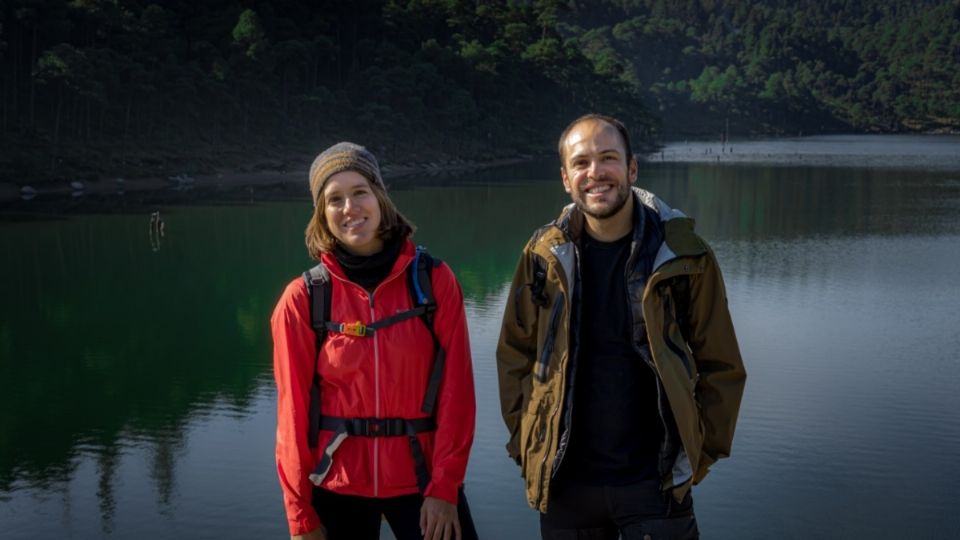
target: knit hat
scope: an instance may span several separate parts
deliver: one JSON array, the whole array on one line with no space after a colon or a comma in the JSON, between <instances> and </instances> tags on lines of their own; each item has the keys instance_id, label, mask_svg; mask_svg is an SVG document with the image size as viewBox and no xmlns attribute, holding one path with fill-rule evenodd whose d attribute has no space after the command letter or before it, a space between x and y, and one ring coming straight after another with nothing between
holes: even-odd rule
<instances>
[{"instance_id":1,"label":"knit hat","mask_svg":"<svg viewBox=\"0 0 960 540\"><path fill-rule=\"evenodd\" d=\"M312 163L309 174L309 182L314 206L328 179L335 174L347 170L352 170L360 173L370 181L385 189L378 162L374 155L364 147L350 142L340 142L330 147L319 154Z\"/></svg>"}]
</instances>

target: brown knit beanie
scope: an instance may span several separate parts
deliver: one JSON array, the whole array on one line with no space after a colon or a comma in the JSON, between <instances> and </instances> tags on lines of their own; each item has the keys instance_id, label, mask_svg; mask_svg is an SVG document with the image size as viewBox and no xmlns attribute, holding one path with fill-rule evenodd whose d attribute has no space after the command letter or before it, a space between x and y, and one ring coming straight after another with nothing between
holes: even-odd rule
<instances>
[{"instance_id":1,"label":"brown knit beanie","mask_svg":"<svg viewBox=\"0 0 960 540\"><path fill-rule=\"evenodd\" d=\"M378 162L374 155L364 147L350 142L340 142L330 147L319 154L312 163L309 174L309 182L314 204L316 206L319 195L322 191L327 180L336 173L348 170L359 172L371 182L378 184L381 188L385 189Z\"/></svg>"}]
</instances>

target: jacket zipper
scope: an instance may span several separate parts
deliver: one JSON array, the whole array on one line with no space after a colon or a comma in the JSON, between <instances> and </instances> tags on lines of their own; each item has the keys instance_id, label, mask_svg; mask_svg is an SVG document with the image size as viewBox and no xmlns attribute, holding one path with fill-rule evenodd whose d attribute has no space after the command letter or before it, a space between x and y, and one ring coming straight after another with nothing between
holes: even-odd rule
<instances>
[{"instance_id":1,"label":"jacket zipper","mask_svg":"<svg viewBox=\"0 0 960 540\"><path fill-rule=\"evenodd\" d=\"M626 311L629 322L630 334L630 338L634 346L644 363L650 368L654 375L654 382L657 394L657 402L658 414L663 430L663 436L660 442L660 449L658 457L658 473L660 468L660 464L663 460L663 457L666 453L669 434L669 429L663 413L662 393L660 377L652 358L650 354L646 355L636 347L633 332L634 324L632 307L629 295L629 281L628 276L635 258L635 251L636 247L632 243L631 252L625 270L624 278L625 282L625 287L628 293L626 297L627 311ZM648 348L649 351L649 336L647 336ZM645 332L648 327L644 324Z\"/></svg>"},{"instance_id":2,"label":"jacket zipper","mask_svg":"<svg viewBox=\"0 0 960 540\"><path fill-rule=\"evenodd\" d=\"M645 360L648 364L655 374L655 384L657 392L657 402L658 412L663 430L663 437L661 441L657 467L662 476L665 471L660 471L661 465L667 452L668 442L670 435L669 428L664 417L663 408L663 399L660 379L653 364L652 357L649 361Z\"/></svg>"},{"instance_id":3,"label":"jacket zipper","mask_svg":"<svg viewBox=\"0 0 960 540\"><path fill-rule=\"evenodd\" d=\"M373 292L368 291L359 285L331 273L332 276L344 282L355 286L367 293L369 301L370 313L370 322L375 321L374 297L377 290L388 282L393 280L399 275L405 274L408 263L399 272L389 275L377 286ZM374 371L375 377L374 381L375 413L375 418L380 418L381 414L380 407L379 358L379 347L376 332L372 337L374 345ZM374 437L374 463L373 468L374 490L374 497L379 496L379 437Z\"/></svg>"},{"instance_id":4,"label":"jacket zipper","mask_svg":"<svg viewBox=\"0 0 960 540\"><path fill-rule=\"evenodd\" d=\"M563 292L559 292L552 308L549 326L543 349L535 372L537 379L542 383L546 381L547 370L550 357L554 348L554 344L559 317L564 299Z\"/></svg>"},{"instance_id":5,"label":"jacket zipper","mask_svg":"<svg viewBox=\"0 0 960 540\"><path fill-rule=\"evenodd\" d=\"M663 338L667 346L673 353L679 357L684 366L687 373L688 377L692 379L693 375L689 360L683 349L671 340L669 332L669 325L665 324L663 326ZM673 310L673 306L671 297L667 295L665 306L665 315L671 313ZM673 321L679 324L676 314L673 315Z\"/></svg>"},{"instance_id":6,"label":"jacket zipper","mask_svg":"<svg viewBox=\"0 0 960 540\"><path fill-rule=\"evenodd\" d=\"M670 434L663 413L662 394L663 390L659 381L659 375L657 375L658 407L664 431L664 438L662 442L660 454L661 462L666 453L667 445ZM687 369L689 375L690 369L686 363L687 361L686 356L674 350L675 345L668 337L666 326L663 332L664 340L666 344L674 353L679 354ZM656 282L658 284L683 273L684 272L678 272L663 276ZM656 374L655 364L654 366L651 352L649 364ZM652 283L648 282L645 287L650 287ZM678 442L683 448L683 440ZM666 471L660 471L662 475ZM667 263L662 263L661 267ZM668 297L668 303L671 301ZM666 307L671 307L671 304Z\"/></svg>"},{"instance_id":7,"label":"jacket zipper","mask_svg":"<svg viewBox=\"0 0 960 540\"><path fill-rule=\"evenodd\" d=\"M566 401L566 392L574 392L579 341L576 342L576 346L570 346L574 333L579 331L580 305L574 306L574 300L576 296L576 289L580 274L580 265L579 250L574 243L575 270L572 283L568 284L571 294L568 311L568 321L572 323L574 319L574 309L578 310L575 317L579 328L573 328L572 324L567 327L567 337L569 350L568 361L568 368L570 375L567 386L557 400L557 404L550 416L559 414L561 408ZM563 436L559 442L554 462L551 469L551 478L555 477L563 460L572 429L572 419L573 397L571 396L569 409L565 412L564 417L570 419ZM547 444L541 469L541 484L545 468L546 458L548 454L549 444ZM561 299L565 298L561 290ZM542 488L540 497L542 500Z\"/></svg>"},{"instance_id":8,"label":"jacket zipper","mask_svg":"<svg viewBox=\"0 0 960 540\"><path fill-rule=\"evenodd\" d=\"M377 333L372 336L374 348L374 359L375 381L374 393L375 399L375 417L380 418L380 400L379 395L380 391L379 376L379 351ZM379 437L374 437L374 497L379 496ZM375 322L374 299L374 292L369 293L370 315L370 320Z\"/></svg>"}]
</instances>

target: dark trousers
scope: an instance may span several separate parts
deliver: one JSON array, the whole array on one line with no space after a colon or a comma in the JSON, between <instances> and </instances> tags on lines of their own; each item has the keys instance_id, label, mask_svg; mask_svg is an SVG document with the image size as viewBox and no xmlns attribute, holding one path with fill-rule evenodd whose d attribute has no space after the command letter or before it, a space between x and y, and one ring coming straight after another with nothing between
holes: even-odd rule
<instances>
[{"instance_id":1,"label":"dark trousers","mask_svg":"<svg viewBox=\"0 0 960 540\"><path fill-rule=\"evenodd\" d=\"M371 498L338 494L321 488L314 488L312 504L327 532L327 540L376 540L380 539L381 516L386 519L397 540L420 540L420 511L424 498L419 494L414 494L390 498ZM458 494L458 503L457 510L461 528L462 540L477 540L477 535L462 487Z\"/></svg>"},{"instance_id":2,"label":"dark trousers","mask_svg":"<svg viewBox=\"0 0 960 540\"><path fill-rule=\"evenodd\" d=\"M699 536L690 493L678 504L669 491L660 491L659 481L654 480L621 486L594 486L565 482L551 485L547 513L540 515L541 536L545 540L615 540L619 537L625 540L696 540Z\"/></svg>"}]
</instances>

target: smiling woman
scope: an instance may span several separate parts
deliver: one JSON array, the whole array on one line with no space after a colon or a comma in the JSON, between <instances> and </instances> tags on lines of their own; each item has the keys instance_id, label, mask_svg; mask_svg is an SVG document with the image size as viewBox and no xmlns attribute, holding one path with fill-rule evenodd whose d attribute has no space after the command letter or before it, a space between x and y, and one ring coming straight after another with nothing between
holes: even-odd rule
<instances>
[{"instance_id":1,"label":"smiling woman","mask_svg":"<svg viewBox=\"0 0 960 540\"><path fill-rule=\"evenodd\" d=\"M387 194L377 159L362 147L348 143L339 143L321 153L315 160L310 170L310 185L315 211L306 229L306 244L311 257L320 260L324 252L333 251L337 246L355 255L369 255L379 252L383 246L382 241L396 237L410 237L416 229L398 210Z\"/></svg>"},{"instance_id":2,"label":"smiling woman","mask_svg":"<svg viewBox=\"0 0 960 540\"><path fill-rule=\"evenodd\" d=\"M355 171L349 170L332 175L327 181L326 186L322 192L324 219L331 233L346 250L355 255L368 256L381 251L383 243L378 231L381 220L380 203L374 195L368 180L361 174Z\"/></svg>"},{"instance_id":3,"label":"smiling woman","mask_svg":"<svg viewBox=\"0 0 960 540\"><path fill-rule=\"evenodd\" d=\"M278 394L277 465L291 537L309 539L377 539L383 515L397 538L458 539L477 538L462 487L474 431L475 407L471 360L462 292L449 266L433 259L409 239L415 230L388 197L376 157L354 143L339 143L321 153L310 168L310 187L315 209L305 232L308 251L321 264L287 286L273 313L274 371Z\"/></svg>"}]
</instances>

